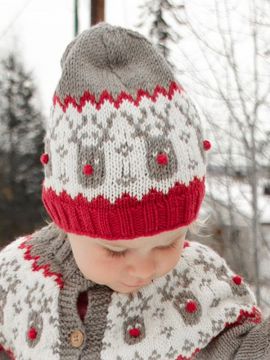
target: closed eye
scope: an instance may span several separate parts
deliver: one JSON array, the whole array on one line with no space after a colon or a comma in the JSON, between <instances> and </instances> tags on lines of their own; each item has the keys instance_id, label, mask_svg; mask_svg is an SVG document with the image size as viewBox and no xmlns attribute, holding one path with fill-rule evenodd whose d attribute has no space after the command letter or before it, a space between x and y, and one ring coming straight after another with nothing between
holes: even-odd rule
<instances>
[{"instance_id":1,"label":"closed eye","mask_svg":"<svg viewBox=\"0 0 270 360\"><path fill-rule=\"evenodd\" d=\"M121 251L113 251L107 248L104 248L108 256L115 258L118 258L125 257L128 251L128 249ZM167 246L157 247L153 249L156 249L162 251L172 249L177 247L178 240L175 241Z\"/></svg>"}]
</instances>

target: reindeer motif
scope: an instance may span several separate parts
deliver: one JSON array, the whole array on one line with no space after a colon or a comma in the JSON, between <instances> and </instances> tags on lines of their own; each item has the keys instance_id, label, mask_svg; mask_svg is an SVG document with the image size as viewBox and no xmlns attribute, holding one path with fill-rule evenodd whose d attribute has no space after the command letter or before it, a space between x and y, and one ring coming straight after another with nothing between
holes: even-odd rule
<instances>
[{"instance_id":1,"label":"reindeer motif","mask_svg":"<svg viewBox=\"0 0 270 360\"><path fill-rule=\"evenodd\" d=\"M128 295L126 301L117 303L117 307L121 310L120 311L117 317L121 318L123 321L123 337L125 342L130 345L140 343L145 337L145 326L144 322L143 313L150 308L149 302L153 297L153 295L144 298L142 294L139 290L137 293L131 294Z\"/></svg>"},{"instance_id":2,"label":"reindeer motif","mask_svg":"<svg viewBox=\"0 0 270 360\"><path fill-rule=\"evenodd\" d=\"M193 135L188 129L195 126L198 137L202 137L198 125L199 120L195 107L183 96L183 100L165 103L162 109L153 104L136 108L136 114L127 108L109 111L104 120L104 114L93 113L88 115L82 114L75 118L70 114L56 116L50 131L50 138L60 159L60 166L54 168L59 173L58 178L61 183L65 184L69 182L68 170L64 165L68 160L62 161L65 157L69 157L71 149L76 149L77 166L76 170L78 183L85 188L96 188L105 183L106 173L104 145L109 141L114 142L117 133L110 135L114 130L115 118L119 115L128 122L131 128L129 135L131 139L141 139L145 147L145 165L148 177L152 180L160 181L172 178L177 173L179 166L176 153L176 149L171 137L177 136L182 143L190 144ZM128 141L126 135L124 141L120 141L121 136L117 139L113 154L122 156L122 167L115 183L123 187L127 187L136 182L137 177L130 161L130 155L134 150L136 144ZM176 129L176 125L170 119L177 114L183 115L183 129ZM190 159L187 171L193 172L199 164L196 160L191 158L191 151L186 154ZM46 168L46 176L51 176L52 170L51 163ZM46 144L47 151L50 155L50 146L48 138ZM205 152L200 148L203 158Z\"/></svg>"},{"instance_id":3,"label":"reindeer motif","mask_svg":"<svg viewBox=\"0 0 270 360\"><path fill-rule=\"evenodd\" d=\"M51 304L53 300L51 296L45 296L44 285L40 285L37 281L31 289L27 284L26 288L28 292L23 302L29 306L29 310L28 320L26 326L27 330L26 335L26 341L30 347L35 347L38 343L41 337L43 329L43 319L41 313L46 314L44 313L51 314ZM41 307L38 309L34 309L31 305L36 303ZM30 332L35 336L31 338L31 334L28 333ZM50 321L54 321L52 315ZM42 296L39 295L42 294Z\"/></svg>"},{"instance_id":4,"label":"reindeer motif","mask_svg":"<svg viewBox=\"0 0 270 360\"><path fill-rule=\"evenodd\" d=\"M96 126L97 130L91 132L92 137L96 140L96 144L91 146L82 144L82 139L89 136L87 132L83 132L79 138L77 134L73 132L72 136L69 139L69 141L74 141L77 145L77 175L79 184L86 188L90 187L95 188L103 184L105 180L106 176L105 159L104 147L104 143L115 140L114 136L109 136L109 131L113 125L113 120L117 117L116 112L111 112L110 116L107 117L106 123L107 127L105 127L100 123L98 121L96 114L91 114L91 126ZM88 123L86 115L84 118L84 123Z\"/></svg>"},{"instance_id":5,"label":"reindeer motif","mask_svg":"<svg viewBox=\"0 0 270 360\"><path fill-rule=\"evenodd\" d=\"M52 175L51 146L50 140L54 142L55 151L60 158L60 166L56 169L59 174L58 179L64 185L70 181L65 167L61 165L69 161L63 159L70 156L70 149L69 145L75 144L76 148L77 166L76 170L77 174L78 183L85 187L90 187L95 188L103 183L105 179L105 164L104 143L110 141L114 141L114 137L109 136L109 131L113 125L113 121L116 116L116 112L111 112L106 120L106 127L99 122L96 114L91 114L91 122L88 115L82 115L79 122L70 115L66 115L62 114L56 117L54 122L50 129L50 137L45 139L45 150L49 157L49 161L45 169L47 178ZM97 143L89 146L83 142L89 138L94 139ZM61 141L63 136L65 137L65 142ZM91 176L89 176L91 171ZM52 117L54 112L53 110Z\"/></svg>"},{"instance_id":6,"label":"reindeer motif","mask_svg":"<svg viewBox=\"0 0 270 360\"><path fill-rule=\"evenodd\" d=\"M200 143L202 144L203 142L203 137L202 135L200 121L201 123L200 117L197 110L195 106L186 96L186 95L182 94L182 102L180 103L177 101L175 101L175 106L179 111L182 115L185 120L185 126L193 126L195 129ZM201 155L204 161L205 161L205 152L201 146L200 149Z\"/></svg>"},{"instance_id":7,"label":"reindeer motif","mask_svg":"<svg viewBox=\"0 0 270 360\"><path fill-rule=\"evenodd\" d=\"M188 288L195 279L189 274L191 270L187 269L181 273L174 269L171 274L167 274L165 278L166 280L165 284L157 290L161 295L161 303L169 301L172 302L174 307L178 311L186 325L195 325L200 321L202 314L201 304L192 292ZM191 301L194 307L190 312L187 306ZM177 294L174 293L177 288ZM183 289L180 292L179 289Z\"/></svg>"},{"instance_id":8,"label":"reindeer motif","mask_svg":"<svg viewBox=\"0 0 270 360\"><path fill-rule=\"evenodd\" d=\"M139 109L140 113L140 116L136 122L133 115L126 111L122 111L121 114L134 129L134 131L131 136L135 139L136 137L143 138L146 146L146 164L150 178L158 181L172 177L177 171L177 160L173 145L168 135L175 127L169 123L169 112L171 105L168 103L165 108L165 115L160 112L158 112L154 106L150 106L150 112L155 118L155 130L151 124L146 124L146 119L150 116L145 107ZM158 129L162 133L159 135L154 135L150 134L151 130L153 132Z\"/></svg>"}]
</instances>

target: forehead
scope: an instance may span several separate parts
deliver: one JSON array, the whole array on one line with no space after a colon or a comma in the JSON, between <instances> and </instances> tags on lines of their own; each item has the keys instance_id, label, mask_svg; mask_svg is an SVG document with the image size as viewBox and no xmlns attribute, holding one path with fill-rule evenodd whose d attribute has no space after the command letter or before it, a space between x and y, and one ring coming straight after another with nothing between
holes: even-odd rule
<instances>
[{"instance_id":1,"label":"forehead","mask_svg":"<svg viewBox=\"0 0 270 360\"><path fill-rule=\"evenodd\" d=\"M116 240L112 241L104 239L94 239L97 244L108 246L112 248L124 248L135 249L140 248L146 246L152 247L161 245L165 245L170 242L175 240L180 237L181 237L186 233L187 229L186 227L184 228L182 227L175 230L163 232L149 237L141 237L133 239Z\"/></svg>"}]
</instances>

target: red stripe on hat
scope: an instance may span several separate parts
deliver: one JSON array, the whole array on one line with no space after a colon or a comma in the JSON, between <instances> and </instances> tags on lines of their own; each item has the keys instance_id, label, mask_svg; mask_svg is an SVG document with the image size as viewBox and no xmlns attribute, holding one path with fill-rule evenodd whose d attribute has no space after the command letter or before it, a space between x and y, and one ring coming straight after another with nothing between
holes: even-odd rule
<instances>
[{"instance_id":1,"label":"red stripe on hat","mask_svg":"<svg viewBox=\"0 0 270 360\"><path fill-rule=\"evenodd\" d=\"M165 194L161 191L153 189L140 200L125 193L112 204L109 200L100 195L91 201L88 201L81 193L73 199L65 190L58 195L54 190L45 188L43 182L42 197L45 208L54 222L61 228L68 232L87 236L104 238L109 240L126 239L130 239L138 237L155 235L163 231L167 231L175 229L179 227L186 226L196 219L205 193L205 180L196 178L187 186L176 181L174 186Z\"/></svg>"},{"instance_id":2,"label":"red stripe on hat","mask_svg":"<svg viewBox=\"0 0 270 360\"><path fill-rule=\"evenodd\" d=\"M142 98L146 97L150 99L155 102L159 94L161 94L171 100L175 91L181 92L180 93L184 91L181 85L175 82L171 82L168 90L167 90L159 85L156 86L152 96L149 92L142 89L138 89L136 99L133 99L132 95L123 91L114 99L112 95L105 89L101 94L99 100L96 99L94 94L90 93L89 91L85 91L80 100L79 105L76 101L74 97L70 96L65 96L63 103L59 97L55 94L53 98L53 102L54 106L58 103L61 107L64 113L71 103L75 109L76 108L79 113L81 113L83 108L87 102L91 103L98 111L106 100L115 106L114 107L118 109L121 104L124 100L128 101L138 107Z\"/></svg>"}]
</instances>

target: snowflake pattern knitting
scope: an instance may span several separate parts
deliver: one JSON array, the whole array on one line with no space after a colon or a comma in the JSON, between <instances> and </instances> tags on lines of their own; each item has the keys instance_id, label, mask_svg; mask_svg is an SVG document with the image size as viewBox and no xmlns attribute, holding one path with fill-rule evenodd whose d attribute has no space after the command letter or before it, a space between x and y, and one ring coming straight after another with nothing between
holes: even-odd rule
<instances>
[{"instance_id":1,"label":"snowflake pattern knitting","mask_svg":"<svg viewBox=\"0 0 270 360\"><path fill-rule=\"evenodd\" d=\"M55 236L54 242L47 230L46 236L39 231L30 236L18 238L6 247L0 254L0 343L6 351L10 351L16 360L47 358L51 360L61 359L142 360L170 359L177 360L191 359L228 325L247 320L255 322L260 322L260 312L257 307L253 293L244 281L234 281L236 276L223 259L212 249L196 242L187 242L176 267L164 276L155 280L149 285L132 294L121 294L86 280L76 267L69 243L64 237L60 239ZM88 290L89 305L84 323L80 320L71 294L76 294L83 288ZM63 262L69 256L71 262L64 268L59 261L59 253ZM73 268L77 277L72 284L73 274ZM66 307L59 305L65 301Z\"/></svg>"}]
</instances>

